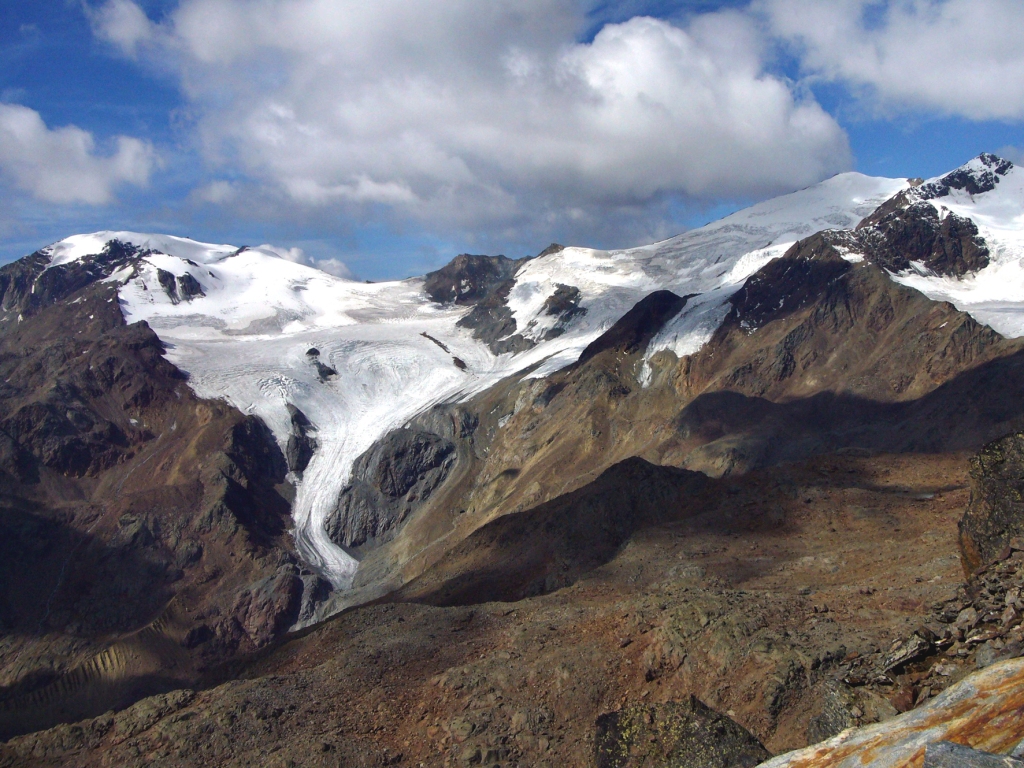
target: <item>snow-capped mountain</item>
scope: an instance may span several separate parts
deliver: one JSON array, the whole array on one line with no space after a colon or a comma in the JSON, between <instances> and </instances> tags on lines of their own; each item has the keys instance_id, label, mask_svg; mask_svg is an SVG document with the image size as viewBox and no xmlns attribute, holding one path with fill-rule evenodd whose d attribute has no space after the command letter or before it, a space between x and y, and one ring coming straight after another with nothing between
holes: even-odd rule
<instances>
[{"instance_id":1,"label":"snow-capped mountain","mask_svg":"<svg viewBox=\"0 0 1024 768\"><path fill-rule=\"evenodd\" d=\"M792 743L887 714L893 689L904 706L924 673L933 692L950 683L938 664L974 667L985 645L949 655L929 631L895 648L926 654L904 675L879 645L922 621L921 606L939 605L944 626L966 610L951 590L963 573L1001 556L1000 573L1020 570L1012 545L1024 531L1018 504L1024 403L1024 177L1011 163L986 155L927 182L842 175L657 244L611 252L553 245L532 260L463 255L424 277L374 284L343 280L291 261L280 249L199 243L185 238L113 231L70 237L0 269L0 694L0 739L100 714L169 688L193 688L263 650L246 686L222 686L195 697L194 713L213 713L234 734L249 727L220 715L284 701L360 701L360 734L390 733L417 761L439 748L421 725L481 713L482 741L448 742L471 761L512 744L523 764L572 759L549 725L580 743L607 706L647 692L694 691L764 734L788 733ZM46 749L119 749L106 715L80 730L93 741ZM555 680L556 716L533 710L537 679ZM336 726L297 706L299 740ZM418 704L397 719L366 691ZM1001 614L978 602L985 632L1009 632ZM276 638L353 609L274 651ZM283 711L268 708L254 745ZM292 681L328 659L332 671ZM184 726L207 729L210 719L189 714Z\"/></svg>"},{"instance_id":2,"label":"snow-capped mountain","mask_svg":"<svg viewBox=\"0 0 1024 768\"><path fill-rule=\"evenodd\" d=\"M665 348L680 356L697 352L730 310L728 300L748 277L800 239L823 229L850 229L885 202L899 196L974 220L991 251L988 267L963 277L935 275L919 265L893 278L936 299L948 300L1009 337L1024 335L1024 172L992 156L982 156L950 174L913 187L907 181L844 173L815 186L750 207L711 224L660 243L616 252L570 247L528 261L517 271L506 301L517 334L532 346L524 351L497 355L460 323L467 307L430 300L422 278L371 284L341 279L287 260L273 247L244 248L199 243L183 238L127 232L104 232L70 237L43 250L55 267L101 252L113 239L143 250L140 263L121 267L106 279L117 282L122 310L129 323L145 319L167 345L168 359L189 375L190 385L199 396L225 399L245 413L261 416L284 446L293 430L288 405L298 408L311 421L319 447L301 476L294 507L295 537L302 554L340 587L350 582L358 563L328 539L323 525L355 459L383 435L434 403L465 398L518 371L539 378L575 361L586 347L647 294L663 288L693 298L648 346L647 357ZM545 306L561 285L577 291L579 311L556 336L549 332L559 320Z\"/></svg>"},{"instance_id":3,"label":"snow-capped mountain","mask_svg":"<svg viewBox=\"0 0 1024 768\"><path fill-rule=\"evenodd\" d=\"M574 362L587 346L646 295L661 288L696 297L660 335L648 352L667 347L680 355L696 351L726 316L728 298L761 266L784 253L795 241L825 228L850 228L889 198L908 187L907 182L846 173L807 189L753 206L707 226L654 245L615 252L571 247L528 261L516 274L507 301L517 332L536 345L524 352L497 355L458 322L468 311L460 305L439 305L427 296L422 278L371 284L341 279L285 259L272 247L247 248L204 244L178 237L109 231L70 237L43 250L53 267L99 253L114 239L143 250L140 264L121 267L106 279L118 282L121 307L127 322L145 320L167 345L169 360L189 375L189 384L201 397L224 398L243 412L261 416L284 446L292 430L288 404L298 407L313 424L319 448L300 477L293 511L296 541L302 555L340 587L349 583L359 563L329 540L323 527L356 458L385 434L434 403L467 397L520 370L537 378ZM579 290L581 310L560 335L544 340L554 321L543 305L562 284Z\"/></svg>"}]
</instances>

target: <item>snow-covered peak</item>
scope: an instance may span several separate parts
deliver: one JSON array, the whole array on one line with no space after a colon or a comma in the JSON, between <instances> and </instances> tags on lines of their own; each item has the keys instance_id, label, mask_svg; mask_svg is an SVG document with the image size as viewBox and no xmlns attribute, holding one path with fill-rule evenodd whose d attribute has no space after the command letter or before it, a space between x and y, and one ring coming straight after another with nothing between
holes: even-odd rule
<instances>
[{"instance_id":1,"label":"snow-covered peak","mask_svg":"<svg viewBox=\"0 0 1024 768\"><path fill-rule=\"evenodd\" d=\"M168 235L148 234L125 231L103 231L94 233L75 235L60 241L41 250L51 256L50 267L65 264L102 252L109 242L116 240L146 251L150 250L183 259L188 259L203 264L215 263L230 256L239 250L236 246L202 243L187 238Z\"/></svg>"},{"instance_id":2,"label":"snow-covered peak","mask_svg":"<svg viewBox=\"0 0 1024 768\"><path fill-rule=\"evenodd\" d=\"M915 200L932 200L949 196L960 197L966 196L971 197L995 191L1004 178L1014 169L1014 165L1009 161L990 153L984 153L945 175L927 180L912 192L911 198Z\"/></svg>"},{"instance_id":3,"label":"snow-covered peak","mask_svg":"<svg viewBox=\"0 0 1024 768\"><path fill-rule=\"evenodd\" d=\"M299 478L294 509L296 545L305 558L340 586L350 582L358 563L329 540L323 527L358 456L384 435L434 403L468 397L509 375L529 368L536 377L574 362L588 345L648 293L664 288L695 297L655 344L684 354L700 347L722 320L728 299L750 274L801 238L821 229L853 226L886 199L909 186L905 180L877 179L851 173L741 211L707 226L651 246L612 251L570 247L526 262L518 271L507 304L523 342L518 353L498 355L459 323L471 308L431 302L422 279L366 284L341 279L289 260L290 253L268 246L248 248L200 243L186 238L115 231L74 236L49 247L51 267L100 254L113 239L140 250L106 279L118 282L121 305L127 321L146 320L167 344L169 359L189 374L189 383L200 396L225 398L243 412L260 415L283 444L291 431L290 405L298 407L315 426L319 448ZM552 314L558 296L568 300L571 312ZM314 359L305 353L314 346L320 352Z\"/></svg>"},{"instance_id":4,"label":"snow-covered peak","mask_svg":"<svg viewBox=\"0 0 1024 768\"><path fill-rule=\"evenodd\" d=\"M1009 338L1024 336L1024 170L994 155L984 154L951 173L926 182L914 191L917 199L934 205L941 218L950 212L973 221L988 250L988 265L975 273L959 278L910 272L894 277L898 282L919 290L935 300L948 301Z\"/></svg>"}]
</instances>

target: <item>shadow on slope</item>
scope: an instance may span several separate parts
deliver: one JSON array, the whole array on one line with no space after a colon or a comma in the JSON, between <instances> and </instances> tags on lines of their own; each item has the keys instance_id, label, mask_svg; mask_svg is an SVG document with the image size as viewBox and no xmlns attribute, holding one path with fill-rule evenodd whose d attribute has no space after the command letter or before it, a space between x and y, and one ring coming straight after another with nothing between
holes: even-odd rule
<instances>
[{"instance_id":1,"label":"shadow on slope","mask_svg":"<svg viewBox=\"0 0 1024 768\"><path fill-rule=\"evenodd\" d=\"M391 601L410 601L438 605L463 605L493 601L512 601L553 591L569 585L585 573L607 562L638 529L697 514L716 494L716 484L701 473L670 467L659 467L635 456L611 467L589 485L524 512L503 516L482 527L452 549L442 561L387 599Z\"/></svg>"},{"instance_id":2,"label":"shadow on slope","mask_svg":"<svg viewBox=\"0 0 1024 768\"><path fill-rule=\"evenodd\" d=\"M806 398L778 402L729 390L700 394L679 413L674 425L680 441L697 445L687 456L685 466L715 475L727 475L842 450L859 450L880 453L929 453L975 451L985 443L1024 426L1024 351L982 363L914 400L883 402L844 393L822 392Z\"/></svg>"}]
</instances>

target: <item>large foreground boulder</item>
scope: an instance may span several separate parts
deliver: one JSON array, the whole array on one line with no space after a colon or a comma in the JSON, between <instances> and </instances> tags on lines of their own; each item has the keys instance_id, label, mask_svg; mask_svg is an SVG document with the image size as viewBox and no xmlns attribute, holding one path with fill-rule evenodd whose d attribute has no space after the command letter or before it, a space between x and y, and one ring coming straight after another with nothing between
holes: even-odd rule
<instances>
[{"instance_id":1,"label":"large foreground boulder","mask_svg":"<svg viewBox=\"0 0 1024 768\"><path fill-rule=\"evenodd\" d=\"M926 750L947 740L983 752L1006 756L1024 737L1024 722L1019 715L1024 705L1024 659L1015 659L993 665L971 675L925 705L883 723L850 730L819 744L781 755L763 764L762 768L859 768L868 765L877 768L919 768Z\"/></svg>"}]
</instances>

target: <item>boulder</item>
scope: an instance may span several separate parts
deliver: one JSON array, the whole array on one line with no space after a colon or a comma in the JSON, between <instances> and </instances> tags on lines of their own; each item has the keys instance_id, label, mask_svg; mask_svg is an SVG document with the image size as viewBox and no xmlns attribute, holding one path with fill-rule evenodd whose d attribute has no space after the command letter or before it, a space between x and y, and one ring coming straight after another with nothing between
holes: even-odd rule
<instances>
[{"instance_id":1,"label":"boulder","mask_svg":"<svg viewBox=\"0 0 1024 768\"><path fill-rule=\"evenodd\" d=\"M708 707L691 695L686 701L634 706L600 716L597 720L597 731L595 741L595 765L600 768L752 768L771 756L761 743L738 723Z\"/></svg>"},{"instance_id":2,"label":"boulder","mask_svg":"<svg viewBox=\"0 0 1024 768\"><path fill-rule=\"evenodd\" d=\"M832 768L861 768L867 764L877 768L908 768L921 765L922 753L931 748L933 755L946 759L943 750L934 745L954 739L963 746L997 755L1006 755L1019 743L1024 732L1019 714L1024 704L1024 660L1016 659L995 664L971 675L918 708L879 724L852 729L824 742L778 756L766 762L761 768L816 768L823 765ZM996 765L1014 765L1011 761ZM940 762L936 766L954 765Z\"/></svg>"},{"instance_id":3,"label":"boulder","mask_svg":"<svg viewBox=\"0 0 1024 768\"><path fill-rule=\"evenodd\" d=\"M1024 535L1024 433L1018 432L989 443L971 461L971 495L968 508L959 524L959 535L962 560L966 572L971 573L997 557L1010 543L1012 539Z\"/></svg>"}]
</instances>

